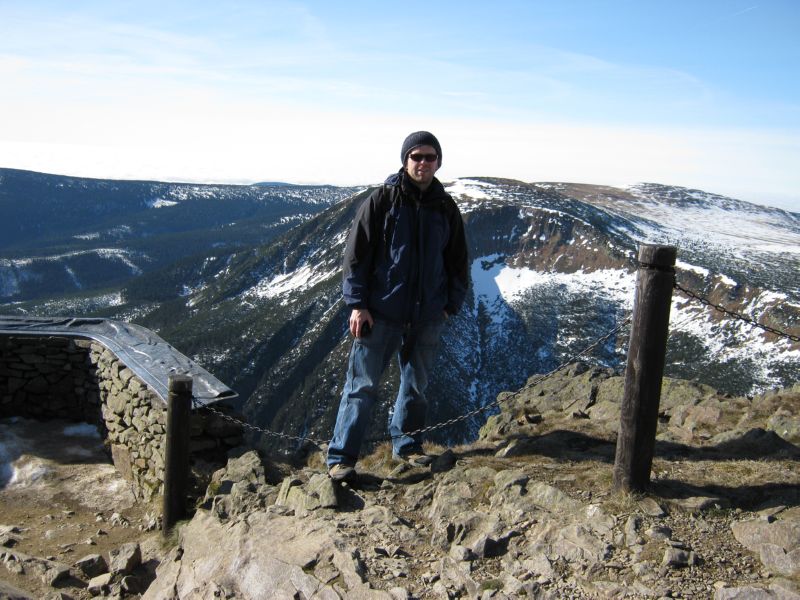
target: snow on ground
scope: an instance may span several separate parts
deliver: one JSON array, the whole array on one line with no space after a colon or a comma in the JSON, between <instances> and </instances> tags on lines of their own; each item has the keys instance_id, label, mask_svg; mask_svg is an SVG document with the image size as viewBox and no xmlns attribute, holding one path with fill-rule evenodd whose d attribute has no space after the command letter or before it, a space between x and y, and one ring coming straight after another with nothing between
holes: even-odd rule
<instances>
[{"instance_id":1,"label":"snow on ground","mask_svg":"<svg viewBox=\"0 0 800 600\"><path fill-rule=\"evenodd\" d=\"M638 212L639 216L658 223L667 230L667 234L679 239L692 240L730 249L735 255L745 257L752 251L775 253L788 253L800 255L800 231L787 227L785 217L775 211L753 206L752 210L734 210L707 202L696 206L673 206L661 200L658 195L643 191L639 186L631 186L628 191L647 199L646 206L627 202L626 207L630 212ZM658 239L665 237L662 231L649 232Z\"/></svg>"},{"instance_id":2,"label":"snow on ground","mask_svg":"<svg viewBox=\"0 0 800 600\"><path fill-rule=\"evenodd\" d=\"M41 501L60 493L73 497L83 504L103 510L125 508L133 505L135 500L128 484L110 462L104 450L101 437L95 425L84 423L71 423L59 420L39 421L16 417L0 419L0 493L34 493Z\"/></svg>"},{"instance_id":3,"label":"snow on ground","mask_svg":"<svg viewBox=\"0 0 800 600\"><path fill-rule=\"evenodd\" d=\"M498 197L498 193L490 193L491 190L497 190L497 186L488 183L475 180L465 179L459 179L445 184L447 192L452 196L461 196L477 200L485 200Z\"/></svg>"},{"instance_id":4,"label":"snow on ground","mask_svg":"<svg viewBox=\"0 0 800 600\"><path fill-rule=\"evenodd\" d=\"M678 270L682 270L689 271L693 272L701 276L706 277L710 276L710 271L706 268L695 265L690 264L683 261L677 258L675 265Z\"/></svg>"},{"instance_id":5,"label":"snow on ground","mask_svg":"<svg viewBox=\"0 0 800 600\"><path fill-rule=\"evenodd\" d=\"M493 200L501 200L505 198L505 192L499 187L493 184L481 181L468 179L460 179L443 183L447 192L452 196L457 203L462 214L466 214L478 207L483 203L489 202Z\"/></svg>"},{"instance_id":6,"label":"snow on ground","mask_svg":"<svg viewBox=\"0 0 800 600\"><path fill-rule=\"evenodd\" d=\"M88 296L81 298L71 298L50 300L42 303L39 308L42 314L62 315L65 314L85 314L89 312L103 308L120 306L125 303L121 291L97 296Z\"/></svg>"},{"instance_id":7,"label":"snow on ground","mask_svg":"<svg viewBox=\"0 0 800 600\"><path fill-rule=\"evenodd\" d=\"M169 200L158 198L149 200L146 203L149 208L160 208L174 206L178 204L178 201Z\"/></svg>"},{"instance_id":8,"label":"snow on ground","mask_svg":"<svg viewBox=\"0 0 800 600\"><path fill-rule=\"evenodd\" d=\"M131 261L130 256L132 253L127 250L115 248L97 248L88 250L81 250L54 255L9 259L0 259L0 267L19 269L31 266L35 262L51 262L94 254L102 258L119 261L126 265L135 274L141 274L141 269Z\"/></svg>"},{"instance_id":9,"label":"snow on ground","mask_svg":"<svg viewBox=\"0 0 800 600\"><path fill-rule=\"evenodd\" d=\"M260 298L272 298L289 294L293 292L307 289L321 282L338 275L340 269L328 270L316 270L310 265L306 264L291 272L264 279L243 294L245 296L253 295Z\"/></svg>"},{"instance_id":10,"label":"snow on ground","mask_svg":"<svg viewBox=\"0 0 800 600\"><path fill-rule=\"evenodd\" d=\"M101 436L96 426L88 423L69 424L63 428L62 432L65 436L72 437L83 437L99 439Z\"/></svg>"},{"instance_id":11,"label":"snow on ground","mask_svg":"<svg viewBox=\"0 0 800 600\"><path fill-rule=\"evenodd\" d=\"M471 273L476 298L483 300L487 305L493 305L499 298L510 304L524 293L532 288L544 286L560 286L569 294L602 293L625 309L632 310L636 275L621 269L611 269L572 273L542 272L527 268L517 268L506 265L503 256L495 254L475 259L472 264Z\"/></svg>"},{"instance_id":12,"label":"snow on ground","mask_svg":"<svg viewBox=\"0 0 800 600\"><path fill-rule=\"evenodd\" d=\"M692 336L704 345L706 354L720 364L738 360L748 364L749 368L754 370L753 379L764 383L753 388L749 393L758 393L773 387L781 387L783 383L780 377L772 374L769 365L781 362L788 364L797 364L800 360L800 349L792 349L789 340L782 338L772 341L768 340L764 331L741 320L728 318L723 321L714 318L712 310L692 302L681 296L673 296L670 318L670 336L684 333ZM754 317L763 312L766 305L762 302L752 302L747 312ZM768 295L764 300L770 300Z\"/></svg>"},{"instance_id":13,"label":"snow on ground","mask_svg":"<svg viewBox=\"0 0 800 600\"><path fill-rule=\"evenodd\" d=\"M566 294L575 296L600 293L626 311L632 311L635 295L636 273L613 269L568 274L536 271L528 268L516 268L508 266L503 255L493 254L475 259L472 264L471 273L476 300L484 305L493 322L501 326L511 304L529 290L539 287L556 286ZM689 334L704 345L706 354L717 362L723 363L753 359L753 368L759 370L754 379L767 383L758 389L752 389L753 393L763 391L771 385L780 386L780 378L771 374L769 365L781 362L789 364L800 361L800 349L793 350L788 340L769 341L762 330L738 319L725 318L721 322L711 310L678 294L673 296L670 318L670 335ZM755 298L742 312L756 319L771 307L786 300L786 295L765 291ZM703 274L704 269L684 263L678 266L684 269L699 271ZM720 276L725 285L736 285L730 278Z\"/></svg>"}]
</instances>

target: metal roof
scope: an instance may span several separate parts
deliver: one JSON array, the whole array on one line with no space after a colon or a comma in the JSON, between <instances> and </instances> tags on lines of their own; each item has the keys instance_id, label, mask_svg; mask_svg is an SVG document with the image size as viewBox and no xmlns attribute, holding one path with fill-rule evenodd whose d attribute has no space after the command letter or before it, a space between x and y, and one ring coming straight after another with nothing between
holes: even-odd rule
<instances>
[{"instance_id":1,"label":"metal roof","mask_svg":"<svg viewBox=\"0 0 800 600\"><path fill-rule=\"evenodd\" d=\"M62 336L95 340L110 350L132 371L166 402L168 395L168 380L171 375L187 375L193 378L193 395L196 401L203 405L238 397L237 393L228 387L207 371L178 351L153 332L139 325L101 318L51 318L6 316L0 315L0 335L49 336Z\"/></svg>"}]
</instances>

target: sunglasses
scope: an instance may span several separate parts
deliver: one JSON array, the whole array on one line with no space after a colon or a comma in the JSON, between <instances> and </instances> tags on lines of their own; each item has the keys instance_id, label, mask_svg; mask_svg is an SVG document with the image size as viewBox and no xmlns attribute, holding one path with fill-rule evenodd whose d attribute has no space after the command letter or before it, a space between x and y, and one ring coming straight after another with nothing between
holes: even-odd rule
<instances>
[{"instance_id":1,"label":"sunglasses","mask_svg":"<svg viewBox=\"0 0 800 600\"><path fill-rule=\"evenodd\" d=\"M438 158L437 154L433 153L424 154L420 153L413 153L409 154L409 158L415 162L419 163L424 161L430 163L437 162Z\"/></svg>"}]
</instances>

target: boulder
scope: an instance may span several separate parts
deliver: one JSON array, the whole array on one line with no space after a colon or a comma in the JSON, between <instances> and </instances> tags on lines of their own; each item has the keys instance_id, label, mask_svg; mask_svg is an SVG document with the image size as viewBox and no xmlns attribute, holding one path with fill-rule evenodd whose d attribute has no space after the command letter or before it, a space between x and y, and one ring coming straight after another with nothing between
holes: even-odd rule
<instances>
[{"instance_id":1,"label":"boulder","mask_svg":"<svg viewBox=\"0 0 800 600\"><path fill-rule=\"evenodd\" d=\"M111 573L105 573L92 578L88 583L87 590L92 596L107 595L110 591L111 584L112 584L114 575Z\"/></svg>"},{"instance_id":2,"label":"boulder","mask_svg":"<svg viewBox=\"0 0 800 600\"><path fill-rule=\"evenodd\" d=\"M99 554L91 554L80 559L74 563L75 568L79 570L82 574L91 579L92 578L105 573L108 571L108 565L105 559Z\"/></svg>"},{"instance_id":3,"label":"boulder","mask_svg":"<svg viewBox=\"0 0 800 600\"><path fill-rule=\"evenodd\" d=\"M10 584L0 580L0 599L5 600L35 600L35 597L20 589Z\"/></svg>"},{"instance_id":4,"label":"boulder","mask_svg":"<svg viewBox=\"0 0 800 600\"><path fill-rule=\"evenodd\" d=\"M115 549L112 549L109 554L109 572L115 575L128 575L141 564L141 550L138 543L127 543Z\"/></svg>"},{"instance_id":5,"label":"boulder","mask_svg":"<svg viewBox=\"0 0 800 600\"><path fill-rule=\"evenodd\" d=\"M228 596L247 600L300 597L313 598L357 598L391 600L391 593L370 589L365 582L363 562L358 551L340 535L334 523L310 518L303 520L273 512L257 512L235 522L221 523L209 512L200 510L180 532L180 546L163 560L157 571L157 577L143 596L143 600L154 600L166 597L213 597L214 590L225 590Z\"/></svg>"}]
</instances>

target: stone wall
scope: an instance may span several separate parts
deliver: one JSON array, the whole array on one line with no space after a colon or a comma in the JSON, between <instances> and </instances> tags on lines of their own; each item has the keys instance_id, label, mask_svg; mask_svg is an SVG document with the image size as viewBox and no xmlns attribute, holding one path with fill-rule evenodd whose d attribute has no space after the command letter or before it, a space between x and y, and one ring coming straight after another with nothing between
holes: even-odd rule
<instances>
[{"instance_id":1,"label":"stone wall","mask_svg":"<svg viewBox=\"0 0 800 600\"><path fill-rule=\"evenodd\" d=\"M49 336L24 336L0 335L0 417L18 416L40 419L58 418L93 423L99 427L117 470L130 482L136 497L148 502L163 493L167 409L165 401L113 353L100 343L87 339ZM191 453L196 477L203 478L216 463L224 463L229 449L239 445L242 440L241 429L234 423L194 411L191 416ZM226 406L215 403L215 409L226 411Z\"/></svg>"}]
</instances>

